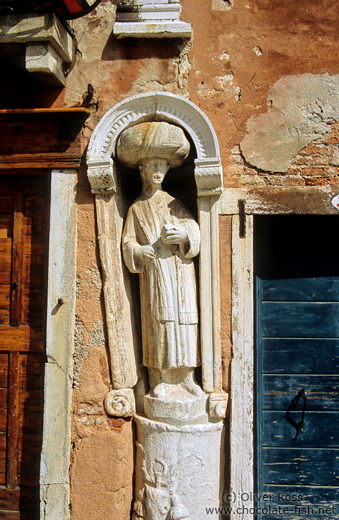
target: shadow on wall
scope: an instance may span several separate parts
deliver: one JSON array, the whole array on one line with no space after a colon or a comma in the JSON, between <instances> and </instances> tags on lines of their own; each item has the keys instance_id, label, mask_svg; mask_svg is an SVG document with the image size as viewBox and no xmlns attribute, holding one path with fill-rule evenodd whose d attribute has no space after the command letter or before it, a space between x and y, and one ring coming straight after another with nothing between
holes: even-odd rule
<instances>
[{"instance_id":1,"label":"shadow on wall","mask_svg":"<svg viewBox=\"0 0 339 520\"><path fill-rule=\"evenodd\" d=\"M128 38L118 39L112 34L109 38L104 49L101 57L103 61L128 60L143 60L153 58L160 60L165 59L174 59L179 57L184 40L181 38L160 39L156 38Z\"/></svg>"}]
</instances>

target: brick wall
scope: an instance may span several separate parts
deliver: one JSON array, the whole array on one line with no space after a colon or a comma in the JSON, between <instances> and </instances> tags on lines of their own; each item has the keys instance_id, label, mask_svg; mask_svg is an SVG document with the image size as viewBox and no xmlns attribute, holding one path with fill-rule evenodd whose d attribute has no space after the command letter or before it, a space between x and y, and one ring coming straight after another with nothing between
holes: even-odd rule
<instances>
[{"instance_id":1,"label":"brick wall","mask_svg":"<svg viewBox=\"0 0 339 520\"><path fill-rule=\"evenodd\" d=\"M231 153L229 166L225 166L225 187L255 186L259 187L270 186L275 187L280 186L284 187L303 186L339 185L339 122L336 122L331 125L331 129L330 133L322 138L315 141L299 151L299 152L290 163L290 167L286 173L272 173L258 170L254 167L248 165L244 160L239 147L233 148Z\"/></svg>"}]
</instances>

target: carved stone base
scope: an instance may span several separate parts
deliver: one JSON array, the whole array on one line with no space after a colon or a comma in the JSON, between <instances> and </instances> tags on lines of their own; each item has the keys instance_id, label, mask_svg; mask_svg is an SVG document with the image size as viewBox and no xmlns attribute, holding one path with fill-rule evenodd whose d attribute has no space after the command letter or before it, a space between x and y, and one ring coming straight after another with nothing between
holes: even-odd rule
<instances>
[{"instance_id":1,"label":"carved stone base","mask_svg":"<svg viewBox=\"0 0 339 520\"><path fill-rule=\"evenodd\" d=\"M133 520L164 520L170 518L186 520L201 520L206 517L206 507L219 507L223 486L222 478L223 458L223 422L179 426L173 426L148 419L140 416L136 416L137 432L136 478Z\"/></svg>"},{"instance_id":2,"label":"carved stone base","mask_svg":"<svg viewBox=\"0 0 339 520\"><path fill-rule=\"evenodd\" d=\"M177 396L173 397L165 397L159 398L146 395L144 399L144 403L145 413L148 418L158 421L172 424L178 426L186 424L207 423L208 421L208 416L206 410L207 395L195 396L191 394L190 396L179 400Z\"/></svg>"}]
</instances>

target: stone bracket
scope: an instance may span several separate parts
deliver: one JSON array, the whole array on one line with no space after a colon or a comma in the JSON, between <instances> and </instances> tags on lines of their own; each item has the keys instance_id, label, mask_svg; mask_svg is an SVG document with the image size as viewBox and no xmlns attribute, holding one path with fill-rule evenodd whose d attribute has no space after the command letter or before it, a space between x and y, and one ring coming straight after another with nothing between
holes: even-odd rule
<instances>
[{"instance_id":1,"label":"stone bracket","mask_svg":"<svg viewBox=\"0 0 339 520\"><path fill-rule=\"evenodd\" d=\"M217 419L223 419L226 417L227 409L229 394L222 392L218 393L214 392L209 395L209 413L210 417Z\"/></svg>"},{"instance_id":2,"label":"stone bracket","mask_svg":"<svg viewBox=\"0 0 339 520\"><path fill-rule=\"evenodd\" d=\"M197 159L195 161L195 178L198 191L198 197L217 195L220 195L223 191L223 184L222 167L220 157L215 158Z\"/></svg>"},{"instance_id":3,"label":"stone bracket","mask_svg":"<svg viewBox=\"0 0 339 520\"><path fill-rule=\"evenodd\" d=\"M0 43L18 43L26 45L25 54L25 62L26 70L35 75L40 80L54 85L61 86L65 85L65 65L72 63L75 55L75 43L74 39L57 17L53 14L33 14L29 15L21 14L6 14L1 16L0 23Z\"/></svg>"},{"instance_id":4,"label":"stone bracket","mask_svg":"<svg viewBox=\"0 0 339 520\"><path fill-rule=\"evenodd\" d=\"M113 160L109 158L105 160L97 159L93 158L93 159L88 160L88 178L91 186L91 190L93 194L110 191L115 193L116 189L116 185L113 173Z\"/></svg>"},{"instance_id":5,"label":"stone bracket","mask_svg":"<svg viewBox=\"0 0 339 520\"><path fill-rule=\"evenodd\" d=\"M49 43L35 44L26 44L25 63L26 70L43 82L63 86L65 83L65 76L63 68L63 60Z\"/></svg>"}]
</instances>

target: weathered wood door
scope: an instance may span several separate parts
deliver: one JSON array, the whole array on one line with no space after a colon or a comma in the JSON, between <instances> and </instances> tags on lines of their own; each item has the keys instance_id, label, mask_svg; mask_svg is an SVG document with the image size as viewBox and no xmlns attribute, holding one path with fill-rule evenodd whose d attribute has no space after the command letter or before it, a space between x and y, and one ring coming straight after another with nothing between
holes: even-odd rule
<instances>
[{"instance_id":1,"label":"weathered wood door","mask_svg":"<svg viewBox=\"0 0 339 520\"><path fill-rule=\"evenodd\" d=\"M44 350L45 297L47 252L48 194L48 179L46 175L23 176L10 176L0 175L0 182L0 518L12 519L39 519L39 473L42 432Z\"/></svg>"},{"instance_id":2,"label":"weathered wood door","mask_svg":"<svg viewBox=\"0 0 339 520\"><path fill-rule=\"evenodd\" d=\"M269 217L258 217L255 223L255 261L257 304L257 343L256 347L257 377L257 495L268 495L258 500L259 511L258 518L273 519L316 519L331 520L339 517L339 243L338 238L339 216L275 216Z\"/></svg>"}]
</instances>

